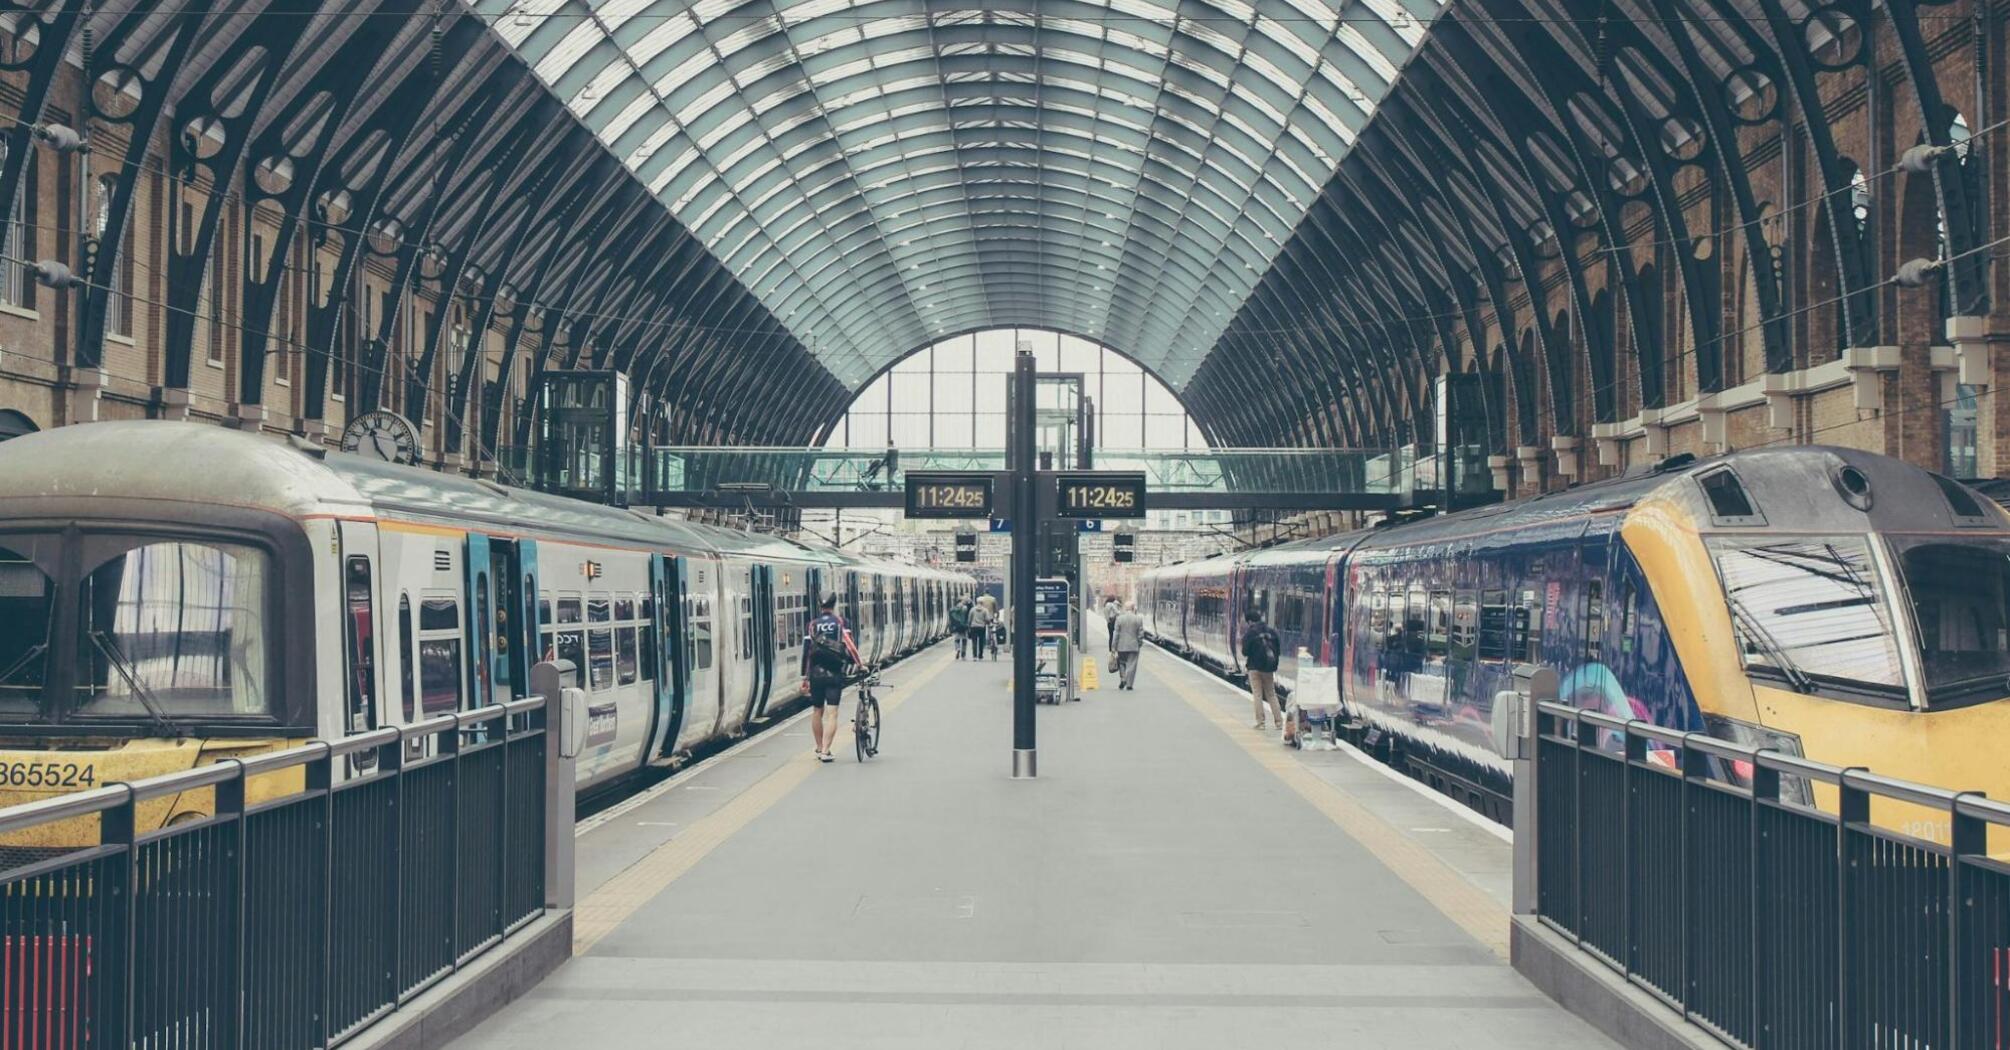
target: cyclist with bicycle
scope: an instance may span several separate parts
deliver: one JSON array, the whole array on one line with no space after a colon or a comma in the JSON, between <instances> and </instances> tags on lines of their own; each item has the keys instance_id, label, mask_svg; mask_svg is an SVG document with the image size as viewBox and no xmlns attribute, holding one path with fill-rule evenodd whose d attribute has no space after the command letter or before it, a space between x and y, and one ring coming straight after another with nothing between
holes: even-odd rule
<instances>
[{"instance_id":1,"label":"cyclist with bicycle","mask_svg":"<svg viewBox=\"0 0 2010 1050\"><path fill-rule=\"evenodd\" d=\"M830 751L837 729L838 712L850 667L863 664L850 631L836 609L836 594L822 597L819 615L810 622L803 644L802 667L802 692L809 698L816 759L821 762L834 762Z\"/></svg>"}]
</instances>

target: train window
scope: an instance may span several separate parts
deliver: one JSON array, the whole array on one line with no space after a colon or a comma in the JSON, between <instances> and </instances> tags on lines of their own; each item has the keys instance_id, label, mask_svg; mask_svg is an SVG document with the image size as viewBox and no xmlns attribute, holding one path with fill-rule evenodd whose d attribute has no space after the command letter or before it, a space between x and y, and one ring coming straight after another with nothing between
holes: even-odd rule
<instances>
[{"instance_id":1,"label":"train window","mask_svg":"<svg viewBox=\"0 0 2010 1050\"><path fill-rule=\"evenodd\" d=\"M632 596L617 596L613 603L613 618L619 622L630 622L636 619L636 602Z\"/></svg>"},{"instance_id":2,"label":"train window","mask_svg":"<svg viewBox=\"0 0 2010 1050\"><path fill-rule=\"evenodd\" d=\"M636 628L631 625L617 628L615 632L616 659L615 663L618 685L630 685L636 683L639 677L636 632Z\"/></svg>"},{"instance_id":3,"label":"train window","mask_svg":"<svg viewBox=\"0 0 2010 1050\"><path fill-rule=\"evenodd\" d=\"M415 722L419 720L419 692L416 681L418 663L412 649L412 596L408 594L399 594L398 602L398 676L405 699L405 722Z\"/></svg>"},{"instance_id":4,"label":"train window","mask_svg":"<svg viewBox=\"0 0 2010 1050\"><path fill-rule=\"evenodd\" d=\"M1388 594L1386 635L1388 648L1393 650L1401 648L1406 612L1405 594L1401 590L1391 589Z\"/></svg>"},{"instance_id":5,"label":"train window","mask_svg":"<svg viewBox=\"0 0 2010 1050\"><path fill-rule=\"evenodd\" d=\"M367 731L375 726L377 719L373 615L372 571L368 558L352 556L345 562L345 630L347 645L348 729L351 734Z\"/></svg>"},{"instance_id":6,"label":"train window","mask_svg":"<svg viewBox=\"0 0 2010 1050\"><path fill-rule=\"evenodd\" d=\"M492 661L492 645L494 636L490 610L489 580L487 572L477 572L475 593L475 636L477 643L475 669L477 682L486 687ZM482 694L486 692L485 688L477 690L477 702L487 702L490 698Z\"/></svg>"},{"instance_id":7,"label":"train window","mask_svg":"<svg viewBox=\"0 0 2010 1050\"><path fill-rule=\"evenodd\" d=\"M1975 498L1967 489L1950 479L1936 473L1929 473L1942 493L1957 524L1968 525L1988 524L1988 520Z\"/></svg>"},{"instance_id":8,"label":"train window","mask_svg":"<svg viewBox=\"0 0 2010 1050\"><path fill-rule=\"evenodd\" d=\"M1476 647L1479 615L1476 594L1471 591L1460 591L1455 596L1452 618L1450 643L1451 649L1463 659L1471 659Z\"/></svg>"},{"instance_id":9,"label":"train window","mask_svg":"<svg viewBox=\"0 0 2010 1050\"><path fill-rule=\"evenodd\" d=\"M657 657L655 644L656 632L654 624L654 603L652 598L645 596L640 599L639 606L640 621L637 628L639 678L645 682L654 680Z\"/></svg>"},{"instance_id":10,"label":"train window","mask_svg":"<svg viewBox=\"0 0 2010 1050\"><path fill-rule=\"evenodd\" d=\"M752 603L751 598L743 596L739 599L740 617L740 631L739 648L741 660L749 660L753 658L754 639Z\"/></svg>"},{"instance_id":11,"label":"train window","mask_svg":"<svg viewBox=\"0 0 2010 1050\"><path fill-rule=\"evenodd\" d=\"M1421 589L1412 589L1408 593L1405 615L1403 625L1407 652L1420 653L1425 650L1428 627L1427 622L1429 613L1427 593Z\"/></svg>"},{"instance_id":12,"label":"train window","mask_svg":"<svg viewBox=\"0 0 2010 1050\"><path fill-rule=\"evenodd\" d=\"M548 632L549 643L548 649L557 660L571 662L573 682L585 683L585 641L583 633L576 628L568 630L562 626L582 623L584 606L582 597L575 595L559 595L555 604L558 629Z\"/></svg>"},{"instance_id":13,"label":"train window","mask_svg":"<svg viewBox=\"0 0 2010 1050\"><path fill-rule=\"evenodd\" d=\"M1430 592L1428 600L1429 619L1428 630L1428 650L1435 655L1442 655L1446 652L1449 636L1452 600L1450 592L1441 590Z\"/></svg>"},{"instance_id":14,"label":"train window","mask_svg":"<svg viewBox=\"0 0 2010 1050\"><path fill-rule=\"evenodd\" d=\"M1520 593L1520 600L1513 611L1514 647L1516 656L1524 662L1535 664L1540 662L1543 606L1541 598L1536 590L1526 587Z\"/></svg>"},{"instance_id":15,"label":"train window","mask_svg":"<svg viewBox=\"0 0 2010 1050\"><path fill-rule=\"evenodd\" d=\"M596 691L611 688L615 683L614 631L606 627L595 627L588 630L587 645L587 680L589 690ZM588 596L585 607L587 623L592 624L607 624L611 620L612 606L609 598Z\"/></svg>"},{"instance_id":16,"label":"train window","mask_svg":"<svg viewBox=\"0 0 2010 1050\"><path fill-rule=\"evenodd\" d=\"M538 620L540 624L548 626L554 622L553 618L552 599L549 592L545 592L538 602Z\"/></svg>"},{"instance_id":17,"label":"train window","mask_svg":"<svg viewBox=\"0 0 2010 1050\"><path fill-rule=\"evenodd\" d=\"M1379 588L1373 588L1368 591L1369 614L1369 625L1371 632L1379 636L1386 631L1389 617L1389 596Z\"/></svg>"},{"instance_id":18,"label":"train window","mask_svg":"<svg viewBox=\"0 0 2010 1050\"><path fill-rule=\"evenodd\" d=\"M1762 525L1766 523L1755 507L1737 474L1728 466L1698 476L1697 480L1710 504L1713 523L1722 526L1745 525Z\"/></svg>"},{"instance_id":19,"label":"train window","mask_svg":"<svg viewBox=\"0 0 2010 1050\"><path fill-rule=\"evenodd\" d=\"M688 635L689 662L694 671L708 670L713 663L711 627L705 602L695 602Z\"/></svg>"},{"instance_id":20,"label":"train window","mask_svg":"<svg viewBox=\"0 0 2010 1050\"><path fill-rule=\"evenodd\" d=\"M1510 647L1509 632L1508 593L1504 590L1486 590L1481 596L1478 642L1478 655L1481 660L1508 660Z\"/></svg>"},{"instance_id":21,"label":"train window","mask_svg":"<svg viewBox=\"0 0 2010 1050\"><path fill-rule=\"evenodd\" d=\"M463 646L458 600L447 596L424 596L420 602L418 651L420 715L428 717L457 710L462 700Z\"/></svg>"},{"instance_id":22,"label":"train window","mask_svg":"<svg viewBox=\"0 0 2010 1050\"><path fill-rule=\"evenodd\" d=\"M2010 543L1965 536L1954 542L1945 537L1894 537L1900 568L1914 613L1922 651L1922 666L1930 702L1972 695L2001 696L2004 675L2010 672Z\"/></svg>"},{"instance_id":23,"label":"train window","mask_svg":"<svg viewBox=\"0 0 2010 1050\"><path fill-rule=\"evenodd\" d=\"M43 688L47 653L51 640L53 601L51 581L33 561L12 551L0 547L0 711L34 713Z\"/></svg>"},{"instance_id":24,"label":"train window","mask_svg":"<svg viewBox=\"0 0 2010 1050\"><path fill-rule=\"evenodd\" d=\"M428 638L421 636L419 658L421 670L421 713L429 717L458 710L461 699L461 639L444 637Z\"/></svg>"},{"instance_id":25,"label":"train window","mask_svg":"<svg viewBox=\"0 0 2010 1050\"><path fill-rule=\"evenodd\" d=\"M1603 581L1594 579L1586 582L1584 610L1582 629L1584 659L1589 662L1601 661L1604 620Z\"/></svg>"},{"instance_id":26,"label":"train window","mask_svg":"<svg viewBox=\"0 0 2010 1050\"><path fill-rule=\"evenodd\" d=\"M83 578L78 599L76 714L87 717L182 716L265 716L271 714L266 660L269 560L263 552L240 545L169 541L135 546L104 561Z\"/></svg>"}]
</instances>

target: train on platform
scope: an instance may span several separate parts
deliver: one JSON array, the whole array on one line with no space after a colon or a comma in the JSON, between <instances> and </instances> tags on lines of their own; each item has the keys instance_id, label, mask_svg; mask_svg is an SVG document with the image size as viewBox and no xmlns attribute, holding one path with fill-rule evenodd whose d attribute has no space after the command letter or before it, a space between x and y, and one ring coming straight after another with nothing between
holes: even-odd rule
<instances>
[{"instance_id":1,"label":"train on platform","mask_svg":"<svg viewBox=\"0 0 2010 1050\"><path fill-rule=\"evenodd\" d=\"M2010 798L2010 765L2002 760L2010 717L2010 514L1964 485L1889 457L1838 448L1803 446L1740 451L1706 460L1676 456L1649 470L1548 495L1157 569L1141 576L1137 600L1149 635L1164 646L1233 677L1242 674L1239 646L1244 611L1255 607L1283 640L1278 682L1288 692L1305 662L1336 669L1342 710L1378 754L1506 822L1512 769L1499 752L1496 701L1520 663L1554 668L1563 701L1617 716L1934 785ZM1878 817L1920 838L1946 840L1945 816L1914 811ZM1785 794L1810 803L1829 789L1788 776ZM1721 774L1738 782L1751 772L1732 762Z\"/></svg>"},{"instance_id":2,"label":"train on platform","mask_svg":"<svg viewBox=\"0 0 2010 1050\"><path fill-rule=\"evenodd\" d=\"M0 805L435 717L527 696L530 668L541 659L570 660L588 702L587 734L576 767L581 789L598 787L743 732L799 701L798 648L823 594L836 593L866 661L883 664L945 636L950 606L974 590L967 576L615 507L596 505L192 422L104 422L37 433L0 445ZM138 817L151 828L201 815L202 800L168 798L145 805Z\"/></svg>"}]
</instances>

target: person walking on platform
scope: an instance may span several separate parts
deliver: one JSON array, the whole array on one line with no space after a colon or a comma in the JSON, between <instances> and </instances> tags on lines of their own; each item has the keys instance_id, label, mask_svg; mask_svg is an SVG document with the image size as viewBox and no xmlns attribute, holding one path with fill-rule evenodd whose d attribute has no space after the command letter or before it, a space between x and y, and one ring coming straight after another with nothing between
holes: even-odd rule
<instances>
[{"instance_id":1,"label":"person walking on platform","mask_svg":"<svg viewBox=\"0 0 2010 1050\"><path fill-rule=\"evenodd\" d=\"M1125 604L1123 612L1112 621L1111 638L1111 647L1113 654L1113 670L1119 674L1118 690L1133 690L1142 647L1143 622L1133 601Z\"/></svg>"},{"instance_id":2,"label":"person walking on platform","mask_svg":"<svg viewBox=\"0 0 2010 1050\"><path fill-rule=\"evenodd\" d=\"M969 655L972 660L982 660L990 628L992 613L988 604L980 601L972 605L967 616L967 633L970 650Z\"/></svg>"},{"instance_id":3,"label":"person walking on platform","mask_svg":"<svg viewBox=\"0 0 2010 1050\"><path fill-rule=\"evenodd\" d=\"M1277 633L1264 622L1260 609L1251 606L1246 613L1246 624L1242 634L1241 649L1255 711L1254 729L1268 729L1268 716L1274 712L1280 729L1284 727L1283 711L1276 692L1275 673L1278 667L1281 643Z\"/></svg>"},{"instance_id":4,"label":"person walking on platform","mask_svg":"<svg viewBox=\"0 0 2010 1050\"><path fill-rule=\"evenodd\" d=\"M1107 599L1102 611L1105 619L1108 633L1108 645L1113 654L1116 650L1117 623L1121 613L1116 598L1112 596Z\"/></svg>"},{"instance_id":5,"label":"person walking on platform","mask_svg":"<svg viewBox=\"0 0 2010 1050\"><path fill-rule=\"evenodd\" d=\"M971 600L966 598L951 607L948 614L951 633L954 639L955 651L955 658L959 660L964 658L968 640L968 631L972 606Z\"/></svg>"},{"instance_id":6,"label":"person walking on platform","mask_svg":"<svg viewBox=\"0 0 2010 1050\"><path fill-rule=\"evenodd\" d=\"M834 761L830 751L836 734L839 709L849 668L863 663L848 627L836 610L836 594L823 596L819 615L810 623L803 642L802 663L802 692L809 698L815 758L822 763Z\"/></svg>"}]
</instances>

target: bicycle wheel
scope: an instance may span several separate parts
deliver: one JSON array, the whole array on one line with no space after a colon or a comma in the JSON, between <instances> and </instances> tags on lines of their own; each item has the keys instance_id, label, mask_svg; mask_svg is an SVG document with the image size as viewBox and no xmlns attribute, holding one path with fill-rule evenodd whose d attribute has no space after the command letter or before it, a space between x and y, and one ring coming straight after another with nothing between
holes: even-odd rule
<instances>
[{"instance_id":1,"label":"bicycle wheel","mask_svg":"<svg viewBox=\"0 0 2010 1050\"><path fill-rule=\"evenodd\" d=\"M866 697L859 700L856 711L854 731L857 759L861 762L877 753L880 727L879 711L876 699Z\"/></svg>"}]
</instances>

